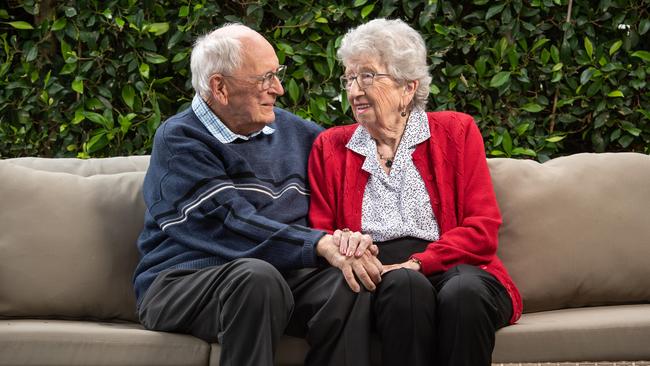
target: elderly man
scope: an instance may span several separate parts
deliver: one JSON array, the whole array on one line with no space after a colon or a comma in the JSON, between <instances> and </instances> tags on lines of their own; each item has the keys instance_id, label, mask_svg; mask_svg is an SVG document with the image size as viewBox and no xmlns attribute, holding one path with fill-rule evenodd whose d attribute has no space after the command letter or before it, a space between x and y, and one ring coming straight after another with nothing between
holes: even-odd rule
<instances>
[{"instance_id":1,"label":"elderly man","mask_svg":"<svg viewBox=\"0 0 650 366\"><path fill-rule=\"evenodd\" d=\"M145 226L137 243L141 256L134 278L139 318L147 329L188 333L208 341L221 343L221 365L272 365L276 346L283 331L305 337L312 347L305 363L313 365L367 365L369 293L362 289L355 277L371 292L380 280L381 265L376 259L376 248L369 239L356 233L352 236L362 249L354 255L340 254L337 237L306 227L309 191L306 185L306 168L309 151L320 127L274 106L277 97L284 93L281 81L284 71L272 47L260 34L240 24L228 24L198 39L192 52L192 84L196 93L190 108L170 118L157 130L149 167L144 183Z\"/></svg>"}]
</instances>

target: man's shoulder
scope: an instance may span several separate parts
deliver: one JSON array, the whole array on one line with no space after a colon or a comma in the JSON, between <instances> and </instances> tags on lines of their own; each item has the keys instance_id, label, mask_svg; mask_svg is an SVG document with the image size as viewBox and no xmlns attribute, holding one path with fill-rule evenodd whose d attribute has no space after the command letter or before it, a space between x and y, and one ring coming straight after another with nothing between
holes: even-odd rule
<instances>
[{"instance_id":1,"label":"man's shoulder","mask_svg":"<svg viewBox=\"0 0 650 366\"><path fill-rule=\"evenodd\" d=\"M302 118L284 109L275 106L274 110L276 117L274 124L275 124L280 128L297 128L301 129L317 134L323 131L323 127L311 121Z\"/></svg>"}]
</instances>

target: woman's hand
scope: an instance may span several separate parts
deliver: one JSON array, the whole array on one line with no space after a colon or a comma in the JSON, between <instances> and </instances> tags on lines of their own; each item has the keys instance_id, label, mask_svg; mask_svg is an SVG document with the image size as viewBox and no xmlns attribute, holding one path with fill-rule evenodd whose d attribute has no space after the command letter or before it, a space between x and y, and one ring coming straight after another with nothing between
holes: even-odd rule
<instances>
[{"instance_id":1,"label":"woman's hand","mask_svg":"<svg viewBox=\"0 0 650 366\"><path fill-rule=\"evenodd\" d=\"M416 261L410 259L402 263L386 265L383 265L383 269L382 274L383 275L391 271L396 269L403 268L410 269L419 272L421 268L421 265Z\"/></svg>"},{"instance_id":2,"label":"woman's hand","mask_svg":"<svg viewBox=\"0 0 650 366\"><path fill-rule=\"evenodd\" d=\"M346 228L341 230L335 230L333 234L334 243L339 247L339 253L343 256L360 258L368 249L372 255L376 256L379 251L377 246L373 244L371 236L369 235L358 232L353 232Z\"/></svg>"}]
</instances>

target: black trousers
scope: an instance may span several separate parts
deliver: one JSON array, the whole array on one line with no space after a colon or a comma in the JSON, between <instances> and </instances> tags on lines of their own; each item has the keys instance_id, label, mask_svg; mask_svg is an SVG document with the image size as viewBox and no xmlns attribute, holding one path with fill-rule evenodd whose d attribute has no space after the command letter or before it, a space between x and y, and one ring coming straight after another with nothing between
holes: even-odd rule
<instances>
[{"instance_id":1,"label":"black trousers","mask_svg":"<svg viewBox=\"0 0 650 366\"><path fill-rule=\"evenodd\" d=\"M384 366L393 365L485 366L491 365L491 355L494 347L496 330L507 325L512 313L512 304L506 289L490 274L477 267L469 265L458 265L443 273L428 277L418 272L405 269L394 270L385 274L373 296L374 325L382 344L382 362ZM419 239L405 238L379 244L381 262L387 264L404 262L413 253L422 251L428 243Z\"/></svg>"},{"instance_id":2,"label":"black trousers","mask_svg":"<svg viewBox=\"0 0 650 366\"><path fill-rule=\"evenodd\" d=\"M199 270L170 270L159 274L146 293L139 307L138 313L141 323L148 329L192 334L208 342L217 342L221 344L220 366L272 365L277 344L285 330L290 334L306 338L310 346L305 365L369 365L369 343L371 294L366 292L354 293L349 289L339 269L331 267L288 272L283 274L266 262L254 259L239 259L223 265Z\"/></svg>"}]
</instances>

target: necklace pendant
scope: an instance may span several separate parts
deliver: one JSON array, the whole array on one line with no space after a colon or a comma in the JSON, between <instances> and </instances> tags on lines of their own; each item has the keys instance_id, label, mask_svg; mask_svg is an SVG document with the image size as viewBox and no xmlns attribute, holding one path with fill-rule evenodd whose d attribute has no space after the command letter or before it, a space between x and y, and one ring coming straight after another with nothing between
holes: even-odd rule
<instances>
[{"instance_id":1,"label":"necklace pendant","mask_svg":"<svg viewBox=\"0 0 650 366\"><path fill-rule=\"evenodd\" d=\"M386 159L385 165L387 168L391 168L393 164L393 160L389 159Z\"/></svg>"}]
</instances>

